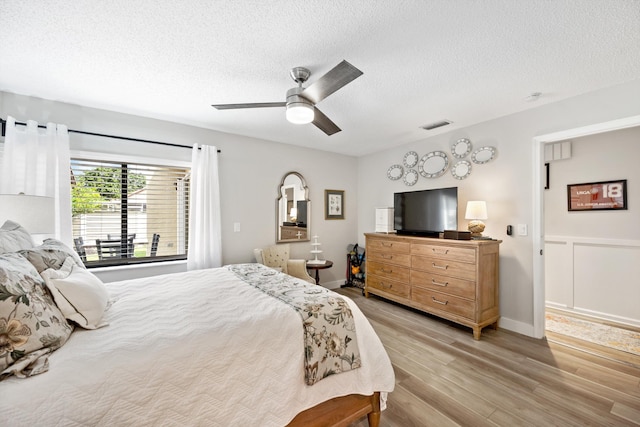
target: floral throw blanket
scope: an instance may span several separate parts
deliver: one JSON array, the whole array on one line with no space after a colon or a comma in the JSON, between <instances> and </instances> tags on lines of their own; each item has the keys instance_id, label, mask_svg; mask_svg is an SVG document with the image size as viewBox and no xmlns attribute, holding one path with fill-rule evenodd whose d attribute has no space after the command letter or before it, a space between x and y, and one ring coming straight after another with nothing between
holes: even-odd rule
<instances>
[{"instance_id":1,"label":"floral throw blanket","mask_svg":"<svg viewBox=\"0 0 640 427\"><path fill-rule=\"evenodd\" d=\"M261 264L234 264L226 267L243 281L269 295L282 301L298 312L301 317L304 331L305 367L305 380L307 385L312 385L328 376L361 367L361 360L356 338L355 324L352 313L346 301L338 295L323 287L299 281L292 277L276 271Z\"/></svg>"}]
</instances>

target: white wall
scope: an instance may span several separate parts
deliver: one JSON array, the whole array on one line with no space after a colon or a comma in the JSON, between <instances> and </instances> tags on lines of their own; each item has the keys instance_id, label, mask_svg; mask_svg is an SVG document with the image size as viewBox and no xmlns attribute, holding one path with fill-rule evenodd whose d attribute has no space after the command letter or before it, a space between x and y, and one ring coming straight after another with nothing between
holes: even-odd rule
<instances>
[{"instance_id":1,"label":"white wall","mask_svg":"<svg viewBox=\"0 0 640 427\"><path fill-rule=\"evenodd\" d=\"M330 286L337 286L345 281L347 244L357 242L357 158L250 138L180 124L7 93L0 91L0 117L14 116L18 121L36 120L42 123L49 121L65 124L72 129L181 144L189 147L195 143L215 145L222 150L219 161L221 191L223 263L253 262L252 249L275 244L276 203L279 185L286 172L299 171L307 181L311 203L311 232L318 235L326 258L334 261L334 268L323 270L320 275L321 283ZM191 153L189 149L165 147L134 142L83 136L73 133L70 137L72 149L106 151L134 155L190 161ZM95 270L103 280L114 281L134 276L144 276L185 269L184 262L169 267L136 267ZM324 189L339 189L345 191L345 220L324 220ZM291 243L292 257L297 258L310 258L310 242ZM232 225L237 222L241 224L241 232L234 232ZM285 122L283 115L283 126L294 126Z\"/></svg>"},{"instance_id":2,"label":"white wall","mask_svg":"<svg viewBox=\"0 0 640 427\"><path fill-rule=\"evenodd\" d=\"M547 255L545 270L545 298L548 306L569 310L629 324L640 326L640 288L634 278L640 276L640 228L636 226L640 210L640 169L636 166L640 153L640 127L626 129L583 137L572 140L572 155L570 159L554 161L550 164L550 188L544 192L545 212L545 251ZM567 184L627 179L628 210L569 212L567 208Z\"/></svg>"},{"instance_id":3,"label":"white wall","mask_svg":"<svg viewBox=\"0 0 640 427\"><path fill-rule=\"evenodd\" d=\"M640 114L640 79L635 81L536 108L432 137L426 131L424 140L359 158L358 163L359 201L359 242L364 244L363 233L374 230L374 208L382 206L392 206L394 192L445 187L457 185L459 189L459 229L465 229L464 208L468 200L486 200L488 207L487 227L484 234L503 240L501 245L500 270L501 326L527 334L533 335L533 241L530 233L526 236L506 236L506 225L526 224L531 232L533 216L533 137ZM387 169L393 164L402 162L403 154L413 149L421 156L432 150L448 150L451 144L461 137L469 138L475 147L490 145L497 148L498 156L493 162L483 165L475 165L469 178L459 182L447 174L431 181L421 177L415 186L407 187L400 181L390 181L386 176Z\"/></svg>"},{"instance_id":4,"label":"white wall","mask_svg":"<svg viewBox=\"0 0 640 427\"><path fill-rule=\"evenodd\" d=\"M640 227L629 226L640 217L640 167L638 167L638 156L640 156L640 128L636 127L578 138L571 141L572 158L550 162L550 188L544 192L545 212L545 235L562 235L580 237L594 237L614 239L631 239L640 240ZM567 211L567 184L627 179L627 197L630 202L627 210L611 211Z\"/></svg>"}]
</instances>

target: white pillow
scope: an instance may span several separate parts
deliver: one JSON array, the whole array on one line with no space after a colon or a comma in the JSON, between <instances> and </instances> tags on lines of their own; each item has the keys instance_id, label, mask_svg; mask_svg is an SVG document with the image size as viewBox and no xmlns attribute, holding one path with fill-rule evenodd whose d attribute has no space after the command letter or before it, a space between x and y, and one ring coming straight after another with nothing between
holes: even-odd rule
<instances>
[{"instance_id":1,"label":"white pillow","mask_svg":"<svg viewBox=\"0 0 640 427\"><path fill-rule=\"evenodd\" d=\"M35 245L29 232L17 223L7 219L0 229L0 254L6 253L17 252L21 250L30 249L34 247Z\"/></svg>"},{"instance_id":2,"label":"white pillow","mask_svg":"<svg viewBox=\"0 0 640 427\"><path fill-rule=\"evenodd\" d=\"M44 270L41 274L57 305L67 319L73 321L85 329L96 329L108 324L101 321L108 304L109 297L106 287L100 279L87 270L77 265L72 257L67 257L60 270L52 269Z\"/></svg>"}]
</instances>

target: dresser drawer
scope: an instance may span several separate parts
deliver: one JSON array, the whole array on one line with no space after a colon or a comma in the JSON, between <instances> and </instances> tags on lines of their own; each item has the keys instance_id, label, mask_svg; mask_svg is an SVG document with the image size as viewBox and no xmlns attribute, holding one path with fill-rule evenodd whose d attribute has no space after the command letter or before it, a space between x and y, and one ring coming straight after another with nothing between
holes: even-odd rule
<instances>
[{"instance_id":1,"label":"dresser drawer","mask_svg":"<svg viewBox=\"0 0 640 427\"><path fill-rule=\"evenodd\" d=\"M411 300L428 308L444 311L453 314L472 320L474 319L475 306L475 302L473 301L438 292L434 292L426 289L416 287L412 289L411 296Z\"/></svg>"},{"instance_id":2,"label":"dresser drawer","mask_svg":"<svg viewBox=\"0 0 640 427\"><path fill-rule=\"evenodd\" d=\"M409 299L410 291L410 287L408 284L373 275L368 274L366 281L367 290L370 291L374 289L373 294L376 289L390 294L396 295L403 298Z\"/></svg>"},{"instance_id":3,"label":"dresser drawer","mask_svg":"<svg viewBox=\"0 0 640 427\"><path fill-rule=\"evenodd\" d=\"M411 263L411 256L407 253L398 253L391 251L382 251L376 250L374 251L369 251L367 254L368 261L379 261L383 263L397 264L398 265L409 267Z\"/></svg>"},{"instance_id":4,"label":"dresser drawer","mask_svg":"<svg viewBox=\"0 0 640 427\"><path fill-rule=\"evenodd\" d=\"M428 257L412 256L411 268L422 271L429 272L434 274L460 278L470 280L475 280L476 274L476 265L462 262Z\"/></svg>"},{"instance_id":5,"label":"dresser drawer","mask_svg":"<svg viewBox=\"0 0 640 427\"><path fill-rule=\"evenodd\" d=\"M410 269L407 267L403 267L391 264L372 261L373 260L368 259L366 263L366 275L375 275L387 278L406 283L408 284L410 279Z\"/></svg>"},{"instance_id":6,"label":"dresser drawer","mask_svg":"<svg viewBox=\"0 0 640 427\"><path fill-rule=\"evenodd\" d=\"M472 248L466 248L451 246L424 244L412 244L411 252L415 255L420 255L443 259L455 259L456 261L474 263L476 258L476 251Z\"/></svg>"},{"instance_id":7,"label":"dresser drawer","mask_svg":"<svg viewBox=\"0 0 640 427\"><path fill-rule=\"evenodd\" d=\"M465 298L472 300L476 298L476 283L473 281L465 280L452 277L438 275L427 272L412 270L410 283L412 287L416 287L428 290L433 290L444 293Z\"/></svg>"},{"instance_id":8,"label":"dresser drawer","mask_svg":"<svg viewBox=\"0 0 640 427\"><path fill-rule=\"evenodd\" d=\"M381 239L368 239L366 244L368 252L378 251L379 252L387 252L391 251L395 253L410 253L411 249L411 243L407 242L395 241L388 239L383 240Z\"/></svg>"}]
</instances>

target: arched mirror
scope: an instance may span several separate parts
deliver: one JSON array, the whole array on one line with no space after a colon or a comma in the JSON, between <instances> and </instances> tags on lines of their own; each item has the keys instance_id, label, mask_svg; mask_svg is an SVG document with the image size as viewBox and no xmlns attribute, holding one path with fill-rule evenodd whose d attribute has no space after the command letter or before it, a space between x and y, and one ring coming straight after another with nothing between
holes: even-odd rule
<instances>
[{"instance_id":1,"label":"arched mirror","mask_svg":"<svg viewBox=\"0 0 640 427\"><path fill-rule=\"evenodd\" d=\"M297 172L288 172L283 178L279 188L279 196L276 202L276 216L277 220L276 229L276 243L287 242L310 241L310 202L308 194L308 188L302 175Z\"/></svg>"}]
</instances>

